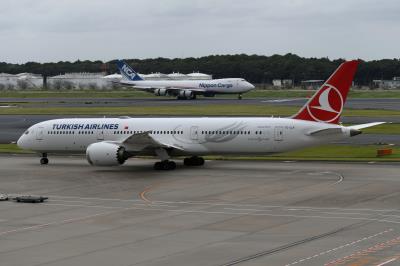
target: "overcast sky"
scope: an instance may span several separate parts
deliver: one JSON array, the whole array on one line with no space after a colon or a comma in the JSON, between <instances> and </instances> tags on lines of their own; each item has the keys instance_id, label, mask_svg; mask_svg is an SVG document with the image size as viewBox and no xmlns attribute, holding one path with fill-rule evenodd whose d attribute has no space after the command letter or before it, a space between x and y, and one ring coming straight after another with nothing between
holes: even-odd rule
<instances>
[{"instance_id":1,"label":"overcast sky","mask_svg":"<svg viewBox=\"0 0 400 266\"><path fill-rule=\"evenodd\" d=\"M353 58L361 58L367 60L387 58L400 58L400 0L208 0L31 0L0 0L0 61L19 63L30 61L44 62L86 60L109 60L118 58L197 57L213 54L233 54L240 53L266 55L293 53L306 57Z\"/></svg>"}]
</instances>

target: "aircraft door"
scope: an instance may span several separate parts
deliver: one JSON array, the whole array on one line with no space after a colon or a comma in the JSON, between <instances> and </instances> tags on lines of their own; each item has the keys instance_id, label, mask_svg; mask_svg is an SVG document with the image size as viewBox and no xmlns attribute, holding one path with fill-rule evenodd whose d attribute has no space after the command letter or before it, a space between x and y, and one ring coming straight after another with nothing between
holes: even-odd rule
<instances>
[{"instance_id":1,"label":"aircraft door","mask_svg":"<svg viewBox=\"0 0 400 266\"><path fill-rule=\"evenodd\" d=\"M190 137L192 141L197 142L198 140L198 131L199 127L197 126L192 126L190 130Z\"/></svg>"},{"instance_id":2,"label":"aircraft door","mask_svg":"<svg viewBox=\"0 0 400 266\"><path fill-rule=\"evenodd\" d=\"M274 140L277 141L283 141L284 137L284 127L280 126L276 126L274 129Z\"/></svg>"},{"instance_id":3,"label":"aircraft door","mask_svg":"<svg viewBox=\"0 0 400 266\"><path fill-rule=\"evenodd\" d=\"M104 131L103 130L99 130L97 133L97 140L104 140Z\"/></svg>"},{"instance_id":4,"label":"aircraft door","mask_svg":"<svg viewBox=\"0 0 400 266\"><path fill-rule=\"evenodd\" d=\"M43 133L44 129L43 127L39 127L37 130L36 135L36 140L43 140Z\"/></svg>"}]
</instances>

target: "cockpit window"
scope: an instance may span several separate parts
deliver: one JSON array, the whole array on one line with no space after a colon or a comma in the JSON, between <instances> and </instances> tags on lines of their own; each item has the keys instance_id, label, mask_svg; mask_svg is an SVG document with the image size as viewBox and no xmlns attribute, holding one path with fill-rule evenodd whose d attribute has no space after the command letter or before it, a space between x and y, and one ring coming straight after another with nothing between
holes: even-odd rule
<instances>
[{"instance_id":1,"label":"cockpit window","mask_svg":"<svg viewBox=\"0 0 400 266\"><path fill-rule=\"evenodd\" d=\"M26 135L28 135L29 134L29 130L28 130L23 133Z\"/></svg>"}]
</instances>

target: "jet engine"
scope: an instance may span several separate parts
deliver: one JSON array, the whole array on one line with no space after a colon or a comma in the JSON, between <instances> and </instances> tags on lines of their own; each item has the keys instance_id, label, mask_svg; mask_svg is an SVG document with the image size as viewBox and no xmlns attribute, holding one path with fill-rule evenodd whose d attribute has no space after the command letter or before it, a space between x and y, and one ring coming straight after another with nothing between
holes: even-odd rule
<instances>
[{"instance_id":1,"label":"jet engine","mask_svg":"<svg viewBox=\"0 0 400 266\"><path fill-rule=\"evenodd\" d=\"M94 143L88 146L86 150L86 156L87 160L91 165L102 166L114 166L121 165L129 158L129 154L125 150L125 148L112 143L102 142L97 142L99 143Z\"/></svg>"},{"instance_id":2,"label":"jet engine","mask_svg":"<svg viewBox=\"0 0 400 266\"><path fill-rule=\"evenodd\" d=\"M158 96L166 96L167 94L167 89L159 88L160 89L156 89L154 92L155 95Z\"/></svg>"},{"instance_id":3,"label":"jet engine","mask_svg":"<svg viewBox=\"0 0 400 266\"><path fill-rule=\"evenodd\" d=\"M187 90L180 90L179 93L179 97L182 98L190 99L194 98L194 94L193 91Z\"/></svg>"}]
</instances>

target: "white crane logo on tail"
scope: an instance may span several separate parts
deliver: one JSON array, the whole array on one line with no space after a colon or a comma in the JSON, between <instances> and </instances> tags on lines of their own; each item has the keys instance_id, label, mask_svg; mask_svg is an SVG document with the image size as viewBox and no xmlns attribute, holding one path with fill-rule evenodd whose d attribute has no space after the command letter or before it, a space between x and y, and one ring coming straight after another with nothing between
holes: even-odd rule
<instances>
[{"instance_id":1,"label":"white crane logo on tail","mask_svg":"<svg viewBox=\"0 0 400 266\"><path fill-rule=\"evenodd\" d=\"M343 109L344 101L343 103L343 98L341 94L338 89L333 86L329 84L325 84L324 88L320 90L320 93L313 99L311 101L307 106L308 111L312 118L320 122L331 122L337 119L340 115Z\"/></svg>"}]
</instances>

